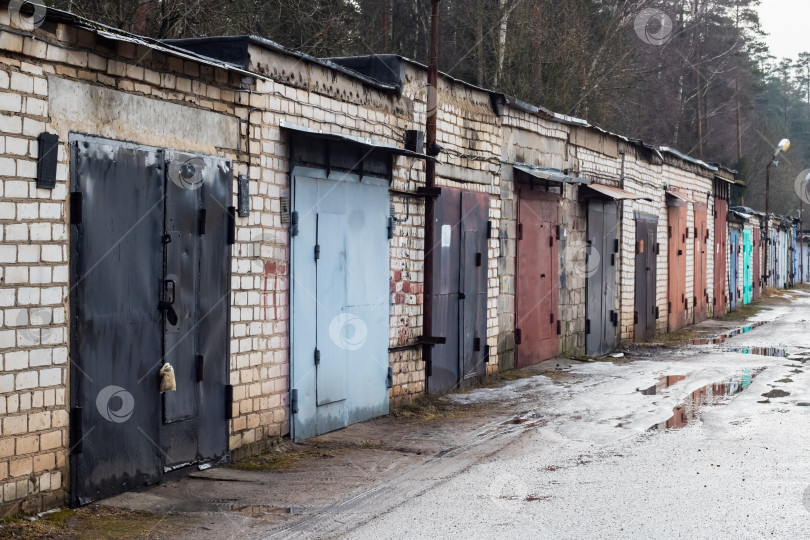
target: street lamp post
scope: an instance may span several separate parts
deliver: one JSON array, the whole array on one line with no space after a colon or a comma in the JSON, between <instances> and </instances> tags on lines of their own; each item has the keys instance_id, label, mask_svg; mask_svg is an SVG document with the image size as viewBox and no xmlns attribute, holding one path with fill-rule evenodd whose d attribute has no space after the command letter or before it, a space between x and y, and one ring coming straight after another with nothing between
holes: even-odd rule
<instances>
[{"instance_id":1,"label":"street lamp post","mask_svg":"<svg viewBox=\"0 0 810 540\"><path fill-rule=\"evenodd\" d=\"M787 139L782 139L779 143L773 155L766 168L766 190L765 213L765 246L764 269L764 277L765 283L764 285L767 289L770 273L768 263L768 259L770 243L769 232L769 195L770 169L772 165L778 165L776 159L780 152L786 152L790 146L790 141Z\"/></svg>"}]
</instances>

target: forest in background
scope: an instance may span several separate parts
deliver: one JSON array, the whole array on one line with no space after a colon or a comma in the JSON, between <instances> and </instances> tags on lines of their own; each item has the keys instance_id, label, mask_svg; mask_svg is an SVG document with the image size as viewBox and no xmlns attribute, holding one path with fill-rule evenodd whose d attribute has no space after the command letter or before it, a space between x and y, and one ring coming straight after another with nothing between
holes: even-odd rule
<instances>
[{"instance_id":1,"label":"forest in background","mask_svg":"<svg viewBox=\"0 0 810 540\"><path fill-rule=\"evenodd\" d=\"M580 117L611 131L654 144L670 146L698 158L737 169L748 186L738 201L760 210L764 209L765 168L780 138L790 138L792 147L771 172L771 211L798 216L799 200L794 188L795 178L810 165L810 51L794 61L770 56L757 15L758 0L440 0L439 70L474 84L499 91L564 114ZM268 38L285 46L320 57L394 53L427 63L431 0L49 0L48 4L128 31L157 38L179 38L232 34L252 34Z\"/></svg>"}]
</instances>

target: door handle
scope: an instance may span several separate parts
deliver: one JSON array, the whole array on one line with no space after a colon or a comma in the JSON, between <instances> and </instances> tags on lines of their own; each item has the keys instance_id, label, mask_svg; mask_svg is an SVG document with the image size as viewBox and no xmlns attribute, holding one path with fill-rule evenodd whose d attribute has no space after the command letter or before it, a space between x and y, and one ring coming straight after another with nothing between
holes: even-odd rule
<instances>
[{"instance_id":1,"label":"door handle","mask_svg":"<svg viewBox=\"0 0 810 540\"><path fill-rule=\"evenodd\" d=\"M167 320L172 326L176 325L178 321L178 317L173 307L176 295L175 296L176 285L174 280L168 279L163 281L163 289L162 300L159 301L159 309L166 313Z\"/></svg>"}]
</instances>

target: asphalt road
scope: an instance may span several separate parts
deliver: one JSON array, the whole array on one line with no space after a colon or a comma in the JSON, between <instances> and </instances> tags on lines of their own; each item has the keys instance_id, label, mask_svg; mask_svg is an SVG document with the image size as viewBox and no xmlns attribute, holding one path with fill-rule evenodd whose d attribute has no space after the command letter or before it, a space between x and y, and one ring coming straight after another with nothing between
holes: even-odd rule
<instances>
[{"instance_id":1,"label":"asphalt road","mask_svg":"<svg viewBox=\"0 0 810 540\"><path fill-rule=\"evenodd\" d=\"M549 372L449 397L463 412L426 421L389 418L363 423L301 445L286 445L287 451L300 452L303 458L272 470L214 469L140 493L128 494L102 503L119 508L145 511L168 518L149 537L226 538L413 538L810 538L810 364L810 293L798 291L772 300L752 322L762 323L721 343L632 349L624 357L587 363L554 361L541 367ZM711 336L748 324L707 322L700 327Z\"/></svg>"}]
</instances>

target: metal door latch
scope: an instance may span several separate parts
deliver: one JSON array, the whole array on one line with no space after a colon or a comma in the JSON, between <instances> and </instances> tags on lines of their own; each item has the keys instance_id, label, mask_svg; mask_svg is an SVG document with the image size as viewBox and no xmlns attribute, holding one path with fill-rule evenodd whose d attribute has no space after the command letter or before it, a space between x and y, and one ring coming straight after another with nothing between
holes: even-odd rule
<instances>
[{"instance_id":1,"label":"metal door latch","mask_svg":"<svg viewBox=\"0 0 810 540\"><path fill-rule=\"evenodd\" d=\"M174 280L169 279L164 281L163 292L163 299L159 301L159 309L165 313L168 321L173 326L177 325L179 319L176 312L173 307L175 300L175 284Z\"/></svg>"}]
</instances>

